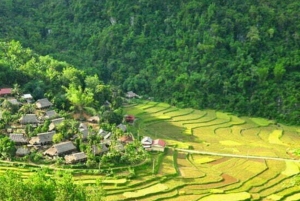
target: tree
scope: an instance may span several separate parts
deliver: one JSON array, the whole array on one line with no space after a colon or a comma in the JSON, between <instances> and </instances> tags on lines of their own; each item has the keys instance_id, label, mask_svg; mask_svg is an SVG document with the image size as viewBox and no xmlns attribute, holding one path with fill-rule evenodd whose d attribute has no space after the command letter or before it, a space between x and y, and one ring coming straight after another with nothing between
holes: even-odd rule
<instances>
[{"instance_id":1,"label":"tree","mask_svg":"<svg viewBox=\"0 0 300 201\"><path fill-rule=\"evenodd\" d=\"M73 106L74 110L79 112L81 118L83 115L83 113L85 109L93 103L94 99L93 100L93 95L89 89L83 90L81 86L76 86L73 84L72 84L68 87L70 88L65 88L66 92L66 96Z\"/></svg>"},{"instance_id":2,"label":"tree","mask_svg":"<svg viewBox=\"0 0 300 201\"><path fill-rule=\"evenodd\" d=\"M74 184L73 178L71 174L69 173L63 173L62 176L57 178L56 183L56 188L55 193L56 197L55 201L71 201L76 200L85 201L87 196L87 194L85 189L83 186Z\"/></svg>"},{"instance_id":3,"label":"tree","mask_svg":"<svg viewBox=\"0 0 300 201\"><path fill-rule=\"evenodd\" d=\"M6 136L4 137L0 137L0 154L1 158L10 159L15 155L15 151L16 151L15 147L15 143L12 141Z\"/></svg>"},{"instance_id":4,"label":"tree","mask_svg":"<svg viewBox=\"0 0 300 201\"><path fill-rule=\"evenodd\" d=\"M58 143L62 141L64 137L61 133L57 133L53 135L53 141L54 143Z\"/></svg>"}]
</instances>

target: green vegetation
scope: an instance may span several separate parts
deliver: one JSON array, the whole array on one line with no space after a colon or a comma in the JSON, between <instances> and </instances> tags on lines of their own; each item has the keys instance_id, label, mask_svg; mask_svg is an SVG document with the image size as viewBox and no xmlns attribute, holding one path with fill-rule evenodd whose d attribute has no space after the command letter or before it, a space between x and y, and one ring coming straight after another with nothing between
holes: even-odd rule
<instances>
[{"instance_id":1,"label":"green vegetation","mask_svg":"<svg viewBox=\"0 0 300 201\"><path fill-rule=\"evenodd\" d=\"M102 1L92 0L83 1L79 0L70 1L50 0L24 0L22 4L17 1L1 0L1 22L0 39L6 41L16 40L42 55L48 55L61 61L66 61L92 75L97 74L101 81L119 86L125 91L132 90L145 97L153 97L157 100L167 102L181 107L208 108L248 115L268 118L295 124L299 124L299 97L298 93L300 50L299 15L300 5L298 1L287 0L245 1L221 1L169 0L164 1L122 0L117 2L106 0ZM8 85L23 72L7 71L7 66L15 66L19 59L26 59L26 55L20 52L15 57L10 55L11 49L6 51L9 62L1 57L0 68L1 85ZM41 69L43 65L37 65L39 59L33 58L20 69ZM36 94L42 93L48 84L38 80L31 83L40 87L35 90ZM58 76L49 69L44 71L46 76L54 78ZM68 70L64 73L67 78L69 73L78 73ZM83 81L83 77L79 73L77 81ZM61 82L68 82L69 79L62 79ZM42 62L47 66L50 62Z\"/></svg>"},{"instance_id":2,"label":"green vegetation","mask_svg":"<svg viewBox=\"0 0 300 201\"><path fill-rule=\"evenodd\" d=\"M283 123L299 125L299 82L300 48L299 17L300 3L292 0L282 1L224 1L168 0L164 1L126 0L115 1L79 0L26 0L22 1L0 0L0 88L12 88L12 96L0 95L0 200L103 200L164 200L299 200L299 152L300 128L296 126L290 127ZM51 119L45 115L46 110L40 109L20 95L30 92L34 100L48 98L63 121L56 125L53 143L27 146L8 137L12 133L22 133L26 139L35 139L41 133L50 131ZM64 141L71 141L78 151L86 153L86 163L67 164L63 156L49 157L44 154L45 148ZM163 153L146 152L139 140L144 136L165 140L168 146ZM39 123L24 125L19 121L26 114L36 114ZM124 93L131 90L142 96L140 100L126 99ZM107 135L97 134L100 129L113 133L108 144L102 145ZM134 115L136 119L133 123L125 123L124 114ZM120 142L122 138L135 138L131 144ZM117 128L121 121L127 125L127 131ZM87 123L87 128L79 127L79 123ZM98 155L95 150L105 152ZM17 102L10 100L15 97Z\"/></svg>"}]
</instances>

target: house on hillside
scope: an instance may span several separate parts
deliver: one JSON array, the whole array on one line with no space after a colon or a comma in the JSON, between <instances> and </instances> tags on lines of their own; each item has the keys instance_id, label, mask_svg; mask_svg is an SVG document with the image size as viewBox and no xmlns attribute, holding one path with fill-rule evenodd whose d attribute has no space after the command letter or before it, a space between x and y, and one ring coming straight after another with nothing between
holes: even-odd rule
<instances>
[{"instance_id":1,"label":"house on hillside","mask_svg":"<svg viewBox=\"0 0 300 201\"><path fill-rule=\"evenodd\" d=\"M64 157L66 162L67 163L71 164L72 163L83 162L87 160L87 155L83 152L78 152L80 153L75 153L68 155L67 155Z\"/></svg>"},{"instance_id":2,"label":"house on hillside","mask_svg":"<svg viewBox=\"0 0 300 201\"><path fill-rule=\"evenodd\" d=\"M52 119L58 117L58 115L56 111L54 110L48 110L50 111L46 111L44 117L44 119Z\"/></svg>"},{"instance_id":3,"label":"house on hillside","mask_svg":"<svg viewBox=\"0 0 300 201\"><path fill-rule=\"evenodd\" d=\"M38 124L40 122L35 114L26 114L22 116L19 120L20 124Z\"/></svg>"},{"instance_id":4,"label":"house on hillside","mask_svg":"<svg viewBox=\"0 0 300 201\"><path fill-rule=\"evenodd\" d=\"M130 91L128 92L127 92L125 96L130 99L135 98L140 98L140 96L135 93L131 91Z\"/></svg>"},{"instance_id":5,"label":"house on hillside","mask_svg":"<svg viewBox=\"0 0 300 201\"><path fill-rule=\"evenodd\" d=\"M36 137L32 137L30 141L29 142L30 144L35 145L44 145L49 144L53 142L53 137L55 133L55 131L50 131L52 132L38 133Z\"/></svg>"},{"instance_id":6,"label":"house on hillside","mask_svg":"<svg viewBox=\"0 0 300 201\"><path fill-rule=\"evenodd\" d=\"M101 128L98 132L98 136L99 135L103 137L109 133L109 132L102 129Z\"/></svg>"},{"instance_id":7,"label":"house on hillside","mask_svg":"<svg viewBox=\"0 0 300 201\"><path fill-rule=\"evenodd\" d=\"M14 142L16 145L24 145L28 144L28 140L27 137L22 134L17 134L13 133L9 135L10 140Z\"/></svg>"},{"instance_id":8,"label":"house on hillside","mask_svg":"<svg viewBox=\"0 0 300 201\"><path fill-rule=\"evenodd\" d=\"M10 88L1 88L0 91L0 96L5 96L13 94L12 93L12 89Z\"/></svg>"},{"instance_id":9,"label":"house on hillside","mask_svg":"<svg viewBox=\"0 0 300 201\"><path fill-rule=\"evenodd\" d=\"M31 94L24 94L20 97L25 100L26 100L27 103L32 103L33 99L33 98Z\"/></svg>"},{"instance_id":10,"label":"house on hillside","mask_svg":"<svg viewBox=\"0 0 300 201\"><path fill-rule=\"evenodd\" d=\"M40 99L36 101L36 107L39 109L43 109L51 107L53 104L46 98L42 98L44 99Z\"/></svg>"},{"instance_id":11,"label":"house on hillside","mask_svg":"<svg viewBox=\"0 0 300 201\"><path fill-rule=\"evenodd\" d=\"M74 145L71 141L66 141L68 142L64 142L57 144L56 144L51 147L44 152L44 155L47 155L52 157L61 156L68 154L69 154L76 151L76 147Z\"/></svg>"},{"instance_id":12,"label":"house on hillside","mask_svg":"<svg viewBox=\"0 0 300 201\"><path fill-rule=\"evenodd\" d=\"M153 142L152 138L151 138L147 136L145 136L141 141L143 147L147 149L151 148L151 146Z\"/></svg>"},{"instance_id":13,"label":"house on hillside","mask_svg":"<svg viewBox=\"0 0 300 201\"><path fill-rule=\"evenodd\" d=\"M66 119L62 118L55 118L57 119L52 119L50 124L49 127L48 131L53 131L56 127L58 125L64 121Z\"/></svg>"},{"instance_id":14,"label":"house on hillside","mask_svg":"<svg viewBox=\"0 0 300 201\"><path fill-rule=\"evenodd\" d=\"M100 155L105 153L109 151L107 150L109 150L107 145L104 143L102 143L98 145L92 145L92 153L95 155Z\"/></svg>"},{"instance_id":15,"label":"house on hillside","mask_svg":"<svg viewBox=\"0 0 300 201\"><path fill-rule=\"evenodd\" d=\"M97 116L91 116L93 117L89 117L87 120L88 122L93 123L98 123L100 120L101 119Z\"/></svg>"},{"instance_id":16,"label":"house on hillside","mask_svg":"<svg viewBox=\"0 0 300 201\"><path fill-rule=\"evenodd\" d=\"M124 118L125 122L128 123L133 123L135 119L134 115L125 115Z\"/></svg>"},{"instance_id":17,"label":"house on hillside","mask_svg":"<svg viewBox=\"0 0 300 201\"><path fill-rule=\"evenodd\" d=\"M134 140L132 135L124 135L122 136L117 140L123 144L127 144L133 142L133 140Z\"/></svg>"},{"instance_id":18,"label":"house on hillside","mask_svg":"<svg viewBox=\"0 0 300 201\"><path fill-rule=\"evenodd\" d=\"M24 147L19 147L16 152L16 155L19 156L24 156L29 154L30 152L30 150L28 148Z\"/></svg>"},{"instance_id":19,"label":"house on hillside","mask_svg":"<svg viewBox=\"0 0 300 201\"><path fill-rule=\"evenodd\" d=\"M120 124L116 127L118 128L124 132L126 132L127 128L126 125L122 124Z\"/></svg>"},{"instance_id":20,"label":"house on hillside","mask_svg":"<svg viewBox=\"0 0 300 201\"><path fill-rule=\"evenodd\" d=\"M22 103L18 101L18 100L14 98L10 98L9 100L8 98L8 103L9 101L12 105L19 106L22 104Z\"/></svg>"},{"instance_id":21,"label":"house on hillside","mask_svg":"<svg viewBox=\"0 0 300 201\"><path fill-rule=\"evenodd\" d=\"M166 142L163 140L159 139L155 139L154 141L153 139L153 142L151 146L151 150L154 151L159 151L164 152L166 146Z\"/></svg>"}]
</instances>

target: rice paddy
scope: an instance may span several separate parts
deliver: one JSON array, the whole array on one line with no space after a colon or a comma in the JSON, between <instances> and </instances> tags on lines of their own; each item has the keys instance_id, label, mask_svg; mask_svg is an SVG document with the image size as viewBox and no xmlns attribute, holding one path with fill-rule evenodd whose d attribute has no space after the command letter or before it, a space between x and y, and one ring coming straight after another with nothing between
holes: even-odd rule
<instances>
[{"instance_id":1,"label":"rice paddy","mask_svg":"<svg viewBox=\"0 0 300 201\"><path fill-rule=\"evenodd\" d=\"M87 186L96 183L96 179L100 179L106 192L106 200L110 201L129 200L143 200L147 201L162 200L178 201L187 200L191 201L230 200L263 200L267 201L282 200L292 201L300 199L300 169L300 162L291 155L289 150L295 150L300 148L300 127L275 124L271 119L240 117L220 111L208 110L180 109L164 103L150 102L145 101L138 104L128 105L124 109L125 114L131 114L136 116L140 136L149 136L154 139L159 138L166 141L168 147L159 163L155 160L144 167L131 167L134 171L134 177L128 177L129 169L114 170L113 177L105 175L97 170L87 170L87 172L74 173L74 179L76 183L80 183ZM28 168L0 163L0 174L5 174L6 170L18 171L25 179L32 175L39 167ZM183 150L194 150L193 154ZM212 153L226 154L221 156ZM229 155L234 153L240 157ZM203 155L203 152L211 153ZM263 158L253 158L255 156Z\"/></svg>"}]
</instances>

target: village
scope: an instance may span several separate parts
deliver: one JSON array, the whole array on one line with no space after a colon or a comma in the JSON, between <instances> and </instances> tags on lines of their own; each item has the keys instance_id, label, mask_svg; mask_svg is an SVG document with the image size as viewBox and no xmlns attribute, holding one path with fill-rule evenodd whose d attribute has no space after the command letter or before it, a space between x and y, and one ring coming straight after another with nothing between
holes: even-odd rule
<instances>
[{"instance_id":1,"label":"village","mask_svg":"<svg viewBox=\"0 0 300 201\"><path fill-rule=\"evenodd\" d=\"M108 129L101 125L101 115L89 116L84 120L74 119L73 115L66 115L64 111L58 111L50 101L46 98L39 99L35 100L30 93L19 95L14 94L12 88L1 88L0 93L1 106L0 109L0 121L2 122L1 137L6 136L13 142L13 146L14 153L10 154L17 159L27 157L31 154L39 155L39 160L45 160L49 161L62 160L64 164L84 163L89 159L100 160L104 158L108 159L117 156L122 159L130 158L130 156L125 157L127 148L132 150L129 152L144 155L140 153L153 151L164 152L167 143L161 139L153 139L147 136L142 136L139 138L133 133L127 130L128 127L133 127L137 119L132 115L125 114L121 123ZM139 98L139 96L131 91L126 93L126 98L129 99ZM5 113L10 110L11 116ZM121 162L112 159L110 162ZM105 104L109 106L110 103L107 100ZM140 160L133 160L136 162Z\"/></svg>"}]
</instances>

